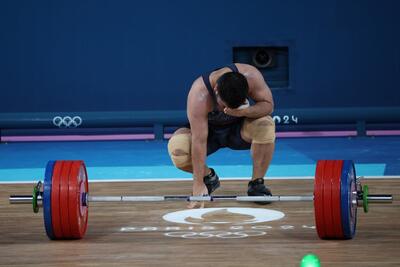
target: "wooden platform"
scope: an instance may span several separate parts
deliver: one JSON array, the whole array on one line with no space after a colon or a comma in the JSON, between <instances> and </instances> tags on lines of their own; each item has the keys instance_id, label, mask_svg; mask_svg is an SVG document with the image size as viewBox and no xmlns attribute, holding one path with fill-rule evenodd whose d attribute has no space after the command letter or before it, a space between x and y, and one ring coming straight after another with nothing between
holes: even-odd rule
<instances>
[{"instance_id":1,"label":"wooden platform","mask_svg":"<svg viewBox=\"0 0 400 267\"><path fill-rule=\"evenodd\" d=\"M355 239L343 241L319 239L314 226L313 202L278 203L262 206L252 203L222 202L209 204L205 207L232 207L272 209L283 212L286 216L279 220L254 224L240 224L246 219L246 215L233 214L223 210L206 214L203 221L192 217L187 221L198 223L194 225L172 223L162 219L165 214L186 209L186 202L171 202L136 204L106 204L94 203L90 205L88 230L84 239L68 241L49 241L44 231L42 211L34 215L31 205L10 205L7 198L11 194L29 194L34 186L30 184L8 185L0 185L0 266L188 266L298 266L303 255L312 252L319 256L323 266L400 266L400 180L370 180L362 182L370 186L370 193L385 193L394 195L395 201L391 204L371 205L369 213L365 214L358 208L358 218L357 233ZM130 183L100 183L90 184L90 192L94 195L184 195L190 193L191 182L134 182ZM313 180L275 180L268 182L275 194L289 195L312 194ZM222 181L222 187L215 192L219 195L243 195L246 191L246 181ZM214 224L222 220L228 224Z\"/></svg>"}]
</instances>

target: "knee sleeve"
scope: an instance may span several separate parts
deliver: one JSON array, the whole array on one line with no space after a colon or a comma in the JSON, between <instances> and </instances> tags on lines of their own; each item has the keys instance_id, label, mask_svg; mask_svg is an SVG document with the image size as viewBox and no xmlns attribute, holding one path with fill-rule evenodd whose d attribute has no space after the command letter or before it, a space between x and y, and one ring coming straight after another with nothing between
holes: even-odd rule
<instances>
[{"instance_id":1,"label":"knee sleeve","mask_svg":"<svg viewBox=\"0 0 400 267\"><path fill-rule=\"evenodd\" d=\"M271 116L266 116L256 119L245 119L243 126L243 133L244 137L252 140L252 143L262 144L275 143L275 124Z\"/></svg>"},{"instance_id":2,"label":"knee sleeve","mask_svg":"<svg viewBox=\"0 0 400 267\"><path fill-rule=\"evenodd\" d=\"M191 155L191 135L189 134L176 134L171 137L168 143L168 151L172 161L174 165L178 168L183 168L188 166L192 164Z\"/></svg>"}]
</instances>

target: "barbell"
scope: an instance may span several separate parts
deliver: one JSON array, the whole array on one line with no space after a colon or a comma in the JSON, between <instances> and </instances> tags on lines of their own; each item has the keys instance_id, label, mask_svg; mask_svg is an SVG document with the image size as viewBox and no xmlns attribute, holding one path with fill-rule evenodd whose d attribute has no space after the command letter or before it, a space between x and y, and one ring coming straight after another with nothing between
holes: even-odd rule
<instances>
[{"instance_id":1,"label":"barbell","mask_svg":"<svg viewBox=\"0 0 400 267\"><path fill-rule=\"evenodd\" d=\"M84 237L87 227L89 202L148 202L171 201L225 201L258 202L297 201L314 201L315 221L318 236L322 239L351 239L355 235L357 219L357 207L362 205L366 213L368 210L369 202L392 202L392 195L385 194L375 195L368 194L368 186L362 186L360 179L356 177L354 163L350 160L319 160L316 165L316 169L313 195L301 195L247 196L232 196L228 195L214 196L183 196L179 195L161 196L99 196L89 195L88 178L85 163L81 161L68 161L59 160L48 162L45 171L44 182L38 182L34 188L32 195L13 195L9 197L10 204L32 204L34 213L39 212L39 207L43 207L45 231L48 237L53 240L68 239L80 239Z\"/></svg>"}]
</instances>

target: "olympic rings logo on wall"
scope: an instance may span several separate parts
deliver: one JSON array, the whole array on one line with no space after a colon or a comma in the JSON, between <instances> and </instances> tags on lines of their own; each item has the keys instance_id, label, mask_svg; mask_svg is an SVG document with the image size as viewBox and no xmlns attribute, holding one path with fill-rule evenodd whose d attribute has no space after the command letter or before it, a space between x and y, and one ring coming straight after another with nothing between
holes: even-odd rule
<instances>
[{"instance_id":1,"label":"olympic rings logo on wall","mask_svg":"<svg viewBox=\"0 0 400 267\"><path fill-rule=\"evenodd\" d=\"M60 116L55 116L52 121L54 126L61 128L76 128L80 126L82 124L83 120L80 116L73 116L75 117L67 116L62 117Z\"/></svg>"}]
</instances>

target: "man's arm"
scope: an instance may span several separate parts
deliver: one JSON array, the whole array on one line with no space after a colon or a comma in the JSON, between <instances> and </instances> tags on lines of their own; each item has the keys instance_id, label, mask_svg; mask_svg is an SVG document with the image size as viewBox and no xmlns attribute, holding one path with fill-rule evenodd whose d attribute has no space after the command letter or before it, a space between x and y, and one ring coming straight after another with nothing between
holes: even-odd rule
<instances>
[{"instance_id":1,"label":"man's arm","mask_svg":"<svg viewBox=\"0 0 400 267\"><path fill-rule=\"evenodd\" d=\"M205 187L203 180L205 173L205 169L207 149L208 125L207 92L201 88L198 82L195 82L188 96L187 111L189 122L190 123L192 139L191 150L194 183L193 186L193 195L202 195Z\"/></svg>"}]
</instances>

